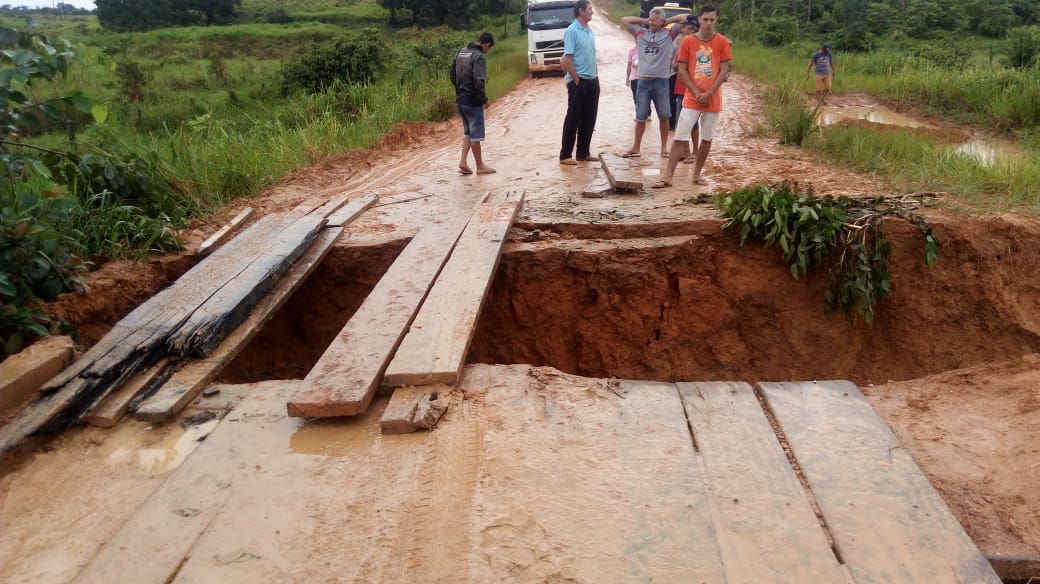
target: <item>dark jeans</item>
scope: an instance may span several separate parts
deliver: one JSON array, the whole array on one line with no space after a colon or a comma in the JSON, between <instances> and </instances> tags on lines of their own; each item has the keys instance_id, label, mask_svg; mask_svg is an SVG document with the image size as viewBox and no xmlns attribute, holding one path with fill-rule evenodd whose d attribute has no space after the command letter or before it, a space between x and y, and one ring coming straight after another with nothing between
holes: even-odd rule
<instances>
[{"instance_id":1,"label":"dark jeans","mask_svg":"<svg viewBox=\"0 0 1040 584\"><path fill-rule=\"evenodd\" d=\"M591 158L590 148L592 135L597 118L600 87L598 79L581 79L577 86L572 82L567 82L568 98L568 107L563 128L562 146L559 159L571 158L574 154L576 139L577 143L576 159Z\"/></svg>"},{"instance_id":2,"label":"dark jeans","mask_svg":"<svg viewBox=\"0 0 1040 584\"><path fill-rule=\"evenodd\" d=\"M674 131L677 125L679 113L681 106L682 95L676 97L673 101L672 115L669 121L669 128ZM675 89L677 81L677 74L673 74L670 78L670 90L672 95L675 95Z\"/></svg>"}]
</instances>

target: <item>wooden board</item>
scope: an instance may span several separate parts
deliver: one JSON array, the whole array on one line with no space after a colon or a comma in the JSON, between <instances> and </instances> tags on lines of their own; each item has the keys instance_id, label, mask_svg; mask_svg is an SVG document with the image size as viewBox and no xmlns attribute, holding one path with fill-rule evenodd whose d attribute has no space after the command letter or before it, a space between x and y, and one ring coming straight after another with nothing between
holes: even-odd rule
<instances>
[{"instance_id":1,"label":"wooden board","mask_svg":"<svg viewBox=\"0 0 1040 584\"><path fill-rule=\"evenodd\" d=\"M607 177L604 170L603 174L594 168L592 180L582 189L581 195L586 198L602 198L613 192L613 185Z\"/></svg>"},{"instance_id":2,"label":"wooden board","mask_svg":"<svg viewBox=\"0 0 1040 584\"><path fill-rule=\"evenodd\" d=\"M350 223L366 210L375 204L378 198L375 194L370 194L348 202L340 209L328 216L327 226L332 227L344 226Z\"/></svg>"},{"instance_id":3,"label":"wooden board","mask_svg":"<svg viewBox=\"0 0 1040 584\"><path fill-rule=\"evenodd\" d=\"M306 251L325 223L324 217L317 214L310 214L294 221L278 231L272 231L265 242L265 247L252 258L243 258L238 272L210 294L165 341L167 354L178 357L203 357L214 349L216 345L248 315L257 301L271 289L286 270Z\"/></svg>"},{"instance_id":4,"label":"wooden board","mask_svg":"<svg viewBox=\"0 0 1040 584\"><path fill-rule=\"evenodd\" d=\"M54 431L65 427L106 396L109 391L122 385L134 374L158 361L162 356L161 344L200 304L241 269L241 257L253 257L262 251L265 239L272 230L279 229L288 218L280 216L268 216L255 223L240 235L196 265L169 287L162 290L118 322L108 334L69 367L41 388L41 396L9 423L0 429L0 454L20 442L24 437L39 430Z\"/></svg>"},{"instance_id":5,"label":"wooden board","mask_svg":"<svg viewBox=\"0 0 1040 584\"><path fill-rule=\"evenodd\" d=\"M509 230L521 203L520 199L480 204L463 233L386 371L383 384L388 386L421 385L432 383L455 384L462 368L478 316L495 272Z\"/></svg>"},{"instance_id":6,"label":"wooden board","mask_svg":"<svg viewBox=\"0 0 1040 584\"><path fill-rule=\"evenodd\" d=\"M27 348L0 362L0 417L10 413L30 399L48 381L57 375L73 362L75 351L71 337L54 335L42 338Z\"/></svg>"},{"instance_id":7,"label":"wooden board","mask_svg":"<svg viewBox=\"0 0 1040 584\"><path fill-rule=\"evenodd\" d=\"M846 381L789 383L759 383L757 387L780 426L824 516L839 553L857 584L892 582L999 583L1000 580L909 454L901 448L894 434L870 406L856 386Z\"/></svg>"},{"instance_id":8,"label":"wooden board","mask_svg":"<svg viewBox=\"0 0 1040 584\"><path fill-rule=\"evenodd\" d=\"M196 251L196 255L205 256L224 243L237 228L243 224L247 219L251 217L254 211L253 207L247 207L240 212L227 224L222 227L203 242Z\"/></svg>"},{"instance_id":9,"label":"wooden board","mask_svg":"<svg viewBox=\"0 0 1040 584\"><path fill-rule=\"evenodd\" d=\"M437 225L428 225L419 231L400 254L311 370L287 405L288 415L296 417L329 417L358 415L366 411L379 386L384 371L462 231L466 221L455 221Z\"/></svg>"},{"instance_id":10,"label":"wooden board","mask_svg":"<svg viewBox=\"0 0 1040 584\"><path fill-rule=\"evenodd\" d=\"M218 375L220 371L236 357L322 261L343 232L343 227L325 228L321 234L291 270L283 277L269 294L259 301L250 315L206 358L190 362L177 372L152 396L140 404L136 411L136 417L143 420L160 421L168 419L179 411Z\"/></svg>"},{"instance_id":11,"label":"wooden board","mask_svg":"<svg viewBox=\"0 0 1040 584\"><path fill-rule=\"evenodd\" d=\"M449 400L448 396L452 389L452 385L434 384L417 387L400 387L396 388L380 420L380 429L383 434L403 434L432 429L447 410Z\"/></svg>"},{"instance_id":12,"label":"wooden board","mask_svg":"<svg viewBox=\"0 0 1040 584\"><path fill-rule=\"evenodd\" d=\"M108 428L114 427L129 409L132 401L140 392L148 390L153 383L161 382L160 378L169 363L169 359L163 359L154 365L138 373L132 377L121 387L111 392L101 401L85 412L82 421L91 425Z\"/></svg>"},{"instance_id":13,"label":"wooden board","mask_svg":"<svg viewBox=\"0 0 1040 584\"><path fill-rule=\"evenodd\" d=\"M284 380L285 386L268 396L251 394L221 421L208 437L104 545L74 581L80 584L109 584L115 582L142 584L164 584L171 581L199 538L231 497L247 475L270 459L285 454L286 442L282 432L272 432L270 427L280 416L281 405L291 390L293 382Z\"/></svg>"},{"instance_id":14,"label":"wooden board","mask_svg":"<svg viewBox=\"0 0 1040 584\"><path fill-rule=\"evenodd\" d=\"M800 584L811 582L839 583L845 581L841 569L807 497L750 385L737 382L677 383L703 466L711 497L717 539L726 565L727 582L763 582Z\"/></svg>"},{"instance_id":15,"label":"wooden board","mask_svg":"<svg viewBox=\"0 0 1040 584\"><path fill-rule=\"evenodd\" d=\"M606 174L609 181L614 186L615 190L640 190L644 188L642 177L632 171L628 161L614 154L607 152L601 152L599 158L603 169Z\"/></svg>"}]
</instances>

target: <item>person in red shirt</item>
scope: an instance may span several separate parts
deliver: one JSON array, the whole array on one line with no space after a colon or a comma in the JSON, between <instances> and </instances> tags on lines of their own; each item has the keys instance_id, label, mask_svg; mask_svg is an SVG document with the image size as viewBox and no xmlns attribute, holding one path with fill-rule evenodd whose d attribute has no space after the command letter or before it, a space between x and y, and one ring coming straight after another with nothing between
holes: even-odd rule
<instances>
[{"instance_id":1,"label":"person in red shirt","mask_svg":"<svg viewBox=\"0 0 1040 584\"><path fill-rule=\"evenodd\" d=\"M652 187L657 188L670 187L683 142L690 140L693 125L700 124L700 143L697 149L693 180L694 184L707 185L709 181L701 174L709 153L722 106L722 94L721 87L728 74L731 57L731 47L729 39L715 31L718 10L707 4L697 13L701 29L695 34L683 39L677 58L679 80L687 89L674 138L666 172Z\"/></svg>"}]
</instances>

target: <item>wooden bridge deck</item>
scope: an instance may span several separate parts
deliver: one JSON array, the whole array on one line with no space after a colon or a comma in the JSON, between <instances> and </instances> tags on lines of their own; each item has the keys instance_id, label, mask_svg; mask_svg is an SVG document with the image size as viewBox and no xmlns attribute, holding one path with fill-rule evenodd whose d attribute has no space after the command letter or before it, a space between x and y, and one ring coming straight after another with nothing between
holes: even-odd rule
<instances>
[{"instance_id":1,"label":"wooden bridge deck","mask_svg":"<svg viewBox=\"0 0 1040 584\"><path fill-rule=\"evenodd\" d=\"M543 367L474 365L466 368L444 417L434 431L392 436L379 434L382 397L362 416L317 422L288 417L283 406L298 382L265 382L238 404L203 443L140 504L128 509L106 509L112 528L76 526L78 538L93 538L95 551L67 562L77 582L267 582L343 581L348 582L541 582L558 573L579 582L900 582L1000 582L996 575L915 464L853 384L847 382L769 383L668 383L585 379ZM13 552L33 558L18 535L30 520L4 516ZM116 484L85 480L75 488L112 501ZM52 509L37 509L32 519L71 512L56 500ZM60 549L70 534L45 533Z\"/></svg>"}]
</instances>

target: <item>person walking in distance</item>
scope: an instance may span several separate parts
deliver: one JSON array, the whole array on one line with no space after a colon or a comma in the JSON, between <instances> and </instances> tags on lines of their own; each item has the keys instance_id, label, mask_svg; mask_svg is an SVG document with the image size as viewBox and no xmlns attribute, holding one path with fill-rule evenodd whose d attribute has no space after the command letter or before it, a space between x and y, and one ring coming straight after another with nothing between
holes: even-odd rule
<instances>
[{"instance_id":1,"label":"person walking in distance","mask_svg":"<svg viewBox=\"0 0 1040 584\"><path fill-rule=\"evenodd\" d=\"M664 28L666 24L680 22L686 15L677 15L667 20L665 12L662 8L655 8L650 11L648 18L628 16L622 18L622 23L627 26L635 37L640 61L639 80L636 93L636 121L633 145L621 156L626 157L640 156L642 138L650 115L650 105L652 101L658 117L662 156L667 156L669 123L671 112L672 93L669 82L672 71L674 32L669 28Z\"/></svg>"},{"instance_id":2,"label":"person walking in distance","mask_svg":"<svg viewBox=\"0 0 1040 584\"><path fill-rule=\"evenodd\" d=\"M456 102L458 111L462 121L464 134L459 169L460 174L472 174L473 170L468 166L468 155L472 151L476 166L476 174L491 174L497 171L483 162L481 144L485 138L484 110L488 104L488 98L486 93L487 71L486 54L495 43L492 33L483 32L475 43L471 43L457 52L451 67L450 76L456 91Z\"/></svg>"},{"instance_id":3,"label":"person walking in distance","mask_svg":"<svg viewBox=\"0 0 1040 584\"><path fill-rule=\"evenodd\" d=\"M826 97L831 89L832 78L835 71L835 66L829 45L823 44L821 50L812 55L807 68L806 79L808 80L811 72L815 69L815 93L817 106L821 106L825 104Z\"/></svg>"},{"instance_id":4,"label":"person walking in distance","mask_svg":"<svg viewBox=\"0 0 1040 584\"><path fill-rule=\"evenodd\" d=\"M563 127L562 144L559 159L561 164L574 165L577 161L594 160L591 154L591 140L597 118L600 89L597 70L595 40L589 24L594 12L589 0L578 0L574 7L575 19L566 30L564 36L564 55L561 60L561 66L564 71L568 97L568 105Z\"/></svg>"},{"instance_id":5,"label":"person walking in distance","mask_svg":"<svg viewBox=\"0 0 1040 584\"><path fill-rule=\"evenodd\" d=\"M695 124L700 124L700 143L697 148L693 180L694 184L707 185L709 181L701 175L709 153L722 107L722 94L721 87L727 75L731 58L730 40L723 35L716 33L717 11L712 5L705 5L698 11L699 31L683 40L677 58L679 79L687 88L666 172L652 186L656 188L670 187L683 142L691 139L691 131Z\"/></svg>"}]
</instances>

